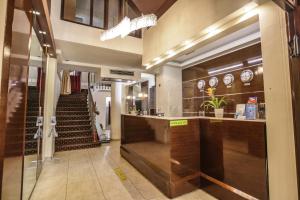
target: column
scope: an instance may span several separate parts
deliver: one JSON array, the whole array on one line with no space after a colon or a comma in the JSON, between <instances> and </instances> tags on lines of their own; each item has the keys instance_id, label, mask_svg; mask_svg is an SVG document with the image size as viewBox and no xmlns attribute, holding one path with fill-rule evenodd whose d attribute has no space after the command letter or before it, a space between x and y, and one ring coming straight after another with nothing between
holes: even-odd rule
<instances>
[{"instance_id":1,"label":"column","mask_svg":"<svg viewBox=\"0 0 300 200\"><path fill-rule=\"evenodd\" d=\"M122 98L123 100L123 84L119 82L113 82L111 86L111 139L116 140L120 140L121 138L121 113L123 112L124 108Z\"/></svg>"},{"instance_id":2,"label":"column","mask_svg":"<svg viewBox=\"0 0 300 200\"><path fill-rule=\"evenodd\" d=\"M55 116L56 108L57 101L60 89L60 84L58 86L58 82L60 83L60 81L57 77L57 60L54 58L50 58L48 55L47 60L46 72L45 89L44 110L44 117L43 138L43 160L45 159L52 158L54 150L54 146L53 144L54 140L53 136L48 137L49 134L51 130L51 116Z\"/></svg>"},{"instance_id":3,"label":"column","mask_svg":"<svg viewBox=\"0 0 300 200\"><path fill-rule=\"evenodd\" d=\"M274 200L291 199L298 199L297 192L295 149L293 124L292 105L291 90L287 36L285 15L284 11L273 2L269 1L260 7L259 18L261 33L262 53L264 69L264 84L266 108L267 140L268 163L269 177L269 187L270 199Z\"/></svg>"},{"instance_id":4,"label":"column","mask_svg":"<svg viewBox=\"0 0 300 200\"><path fill-rule=\"evenodd\" d=\"M160 112L166 113L165 114L165 116L170 117L182 116L182 70L183 69L174 67L168 66L162 66L156 77L156 108L160 110Z\"/></svg>"}]
</instances>

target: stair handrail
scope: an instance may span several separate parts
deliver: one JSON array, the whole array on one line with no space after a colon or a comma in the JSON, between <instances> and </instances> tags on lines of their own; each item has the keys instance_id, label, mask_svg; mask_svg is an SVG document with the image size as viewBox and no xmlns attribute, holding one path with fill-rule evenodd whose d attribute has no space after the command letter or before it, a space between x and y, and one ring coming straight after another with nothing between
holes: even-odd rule
<instances>
[{"instance_id":1,"label":"stair handrail","mask_svg":"<svg viewBox=\"0 0 300 200\"><path fill-rule=\"evenodd\" d=\"M93 96L91 90L90 75L90 71L88 74L88 99L89 113L91 118L92 132L94 140L94 142L97 142L97 134L98 136L96 125L95 126L96 122L96 114L98 113L96 108L96 104L93 99Z\"/></svg>"}]
</instances>

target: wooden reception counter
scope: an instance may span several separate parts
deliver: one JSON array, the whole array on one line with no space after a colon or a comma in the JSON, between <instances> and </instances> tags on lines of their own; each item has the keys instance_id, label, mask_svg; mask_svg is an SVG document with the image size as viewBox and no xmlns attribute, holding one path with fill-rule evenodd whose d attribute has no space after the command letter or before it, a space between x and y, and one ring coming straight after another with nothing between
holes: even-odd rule
<instances>
[{"instance_id":1,"label":"wooden reception counter","mask_svg":"<svg viewBox=\"0 0 300 200\"><path fill-rule=\"evenodd\" d=\"M220 199L268 199L267 184L267 168L265 121L263 120L238 120L230 118L223 118L219 119L211 117L167 117L122 115L122 126L121 155L126 159L158 188L169 197L172 198L199 188L203 189L212 195Z\"/></svg>"}]
</instances>

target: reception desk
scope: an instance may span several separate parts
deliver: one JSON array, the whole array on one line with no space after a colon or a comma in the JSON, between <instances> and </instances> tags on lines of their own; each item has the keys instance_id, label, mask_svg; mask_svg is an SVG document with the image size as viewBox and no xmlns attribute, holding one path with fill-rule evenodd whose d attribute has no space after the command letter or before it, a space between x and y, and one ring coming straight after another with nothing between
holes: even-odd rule
<instances>
[{"instance_id":1,"label":"reception desk","mask_svg":"<svg viewBox=\"0 0 300 200\"><path fill-rule=\"evenodd\" d=\"M238 120L230 118L196 117L167 117L145 116L122 115L122 126L121 155L126 159L168 197L172 198L194 190L200 188L220 199L268 199L267 184L267 168L265 120Z\"/></svg>"}]
</instances>

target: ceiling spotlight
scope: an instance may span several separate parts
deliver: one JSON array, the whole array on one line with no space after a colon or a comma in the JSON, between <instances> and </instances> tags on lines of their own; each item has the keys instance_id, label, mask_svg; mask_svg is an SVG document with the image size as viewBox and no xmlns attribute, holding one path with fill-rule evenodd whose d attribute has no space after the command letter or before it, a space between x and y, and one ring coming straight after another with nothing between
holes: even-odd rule
<instances>
[{"instance_id":1,"label":"ceiling spotlight","mask_svg":"<svg viewBox=\"0 0 300 200\"><path fill-rule=\"evenodd\" d=\"M45 47L51 47L51 45L46 43L42 45Z\"/></svg>"},{"instance_id":2,"label":"ceiling spotlight","mask_svg":"<svg viewBox=\"0 0 300 200\"><path fill-rule=\"evenodd\" d=\"M160 57L157 57L153 59L153 61L157 61L161 59Z\"/></svg>"},{"instance_id":3,"label":"ceiling spotlight","mask_svg":"<svg viewBox=\"0 0 300 200\"><path fill-rule=\"evenodd\" d=\"M39 16L40 14L40 12L38 11L33 10L32 13L35 15Z\"/></svg>"},{"instance_id":4,"label":"ceiling spotlight","mask_svg":"<svg viewBox=\"0 0 300 200\"><path fill-rule=\"evenodd\" d=\"M41 31L40 29L39 33L45 35L46 35L46 32L45 31Z\"/></svg>"},{"instance_id":5,"label":"ceiling spotlight","mask_svg":"<svg viewBox=\"0 0 300 200\"><path fill-rule=\"evenodd\" d=\"M167 54L170 58L170 56L174 56L176 54L174 50L169 50L168 52L167 50Z\"/></svg>"}]
</instances>

